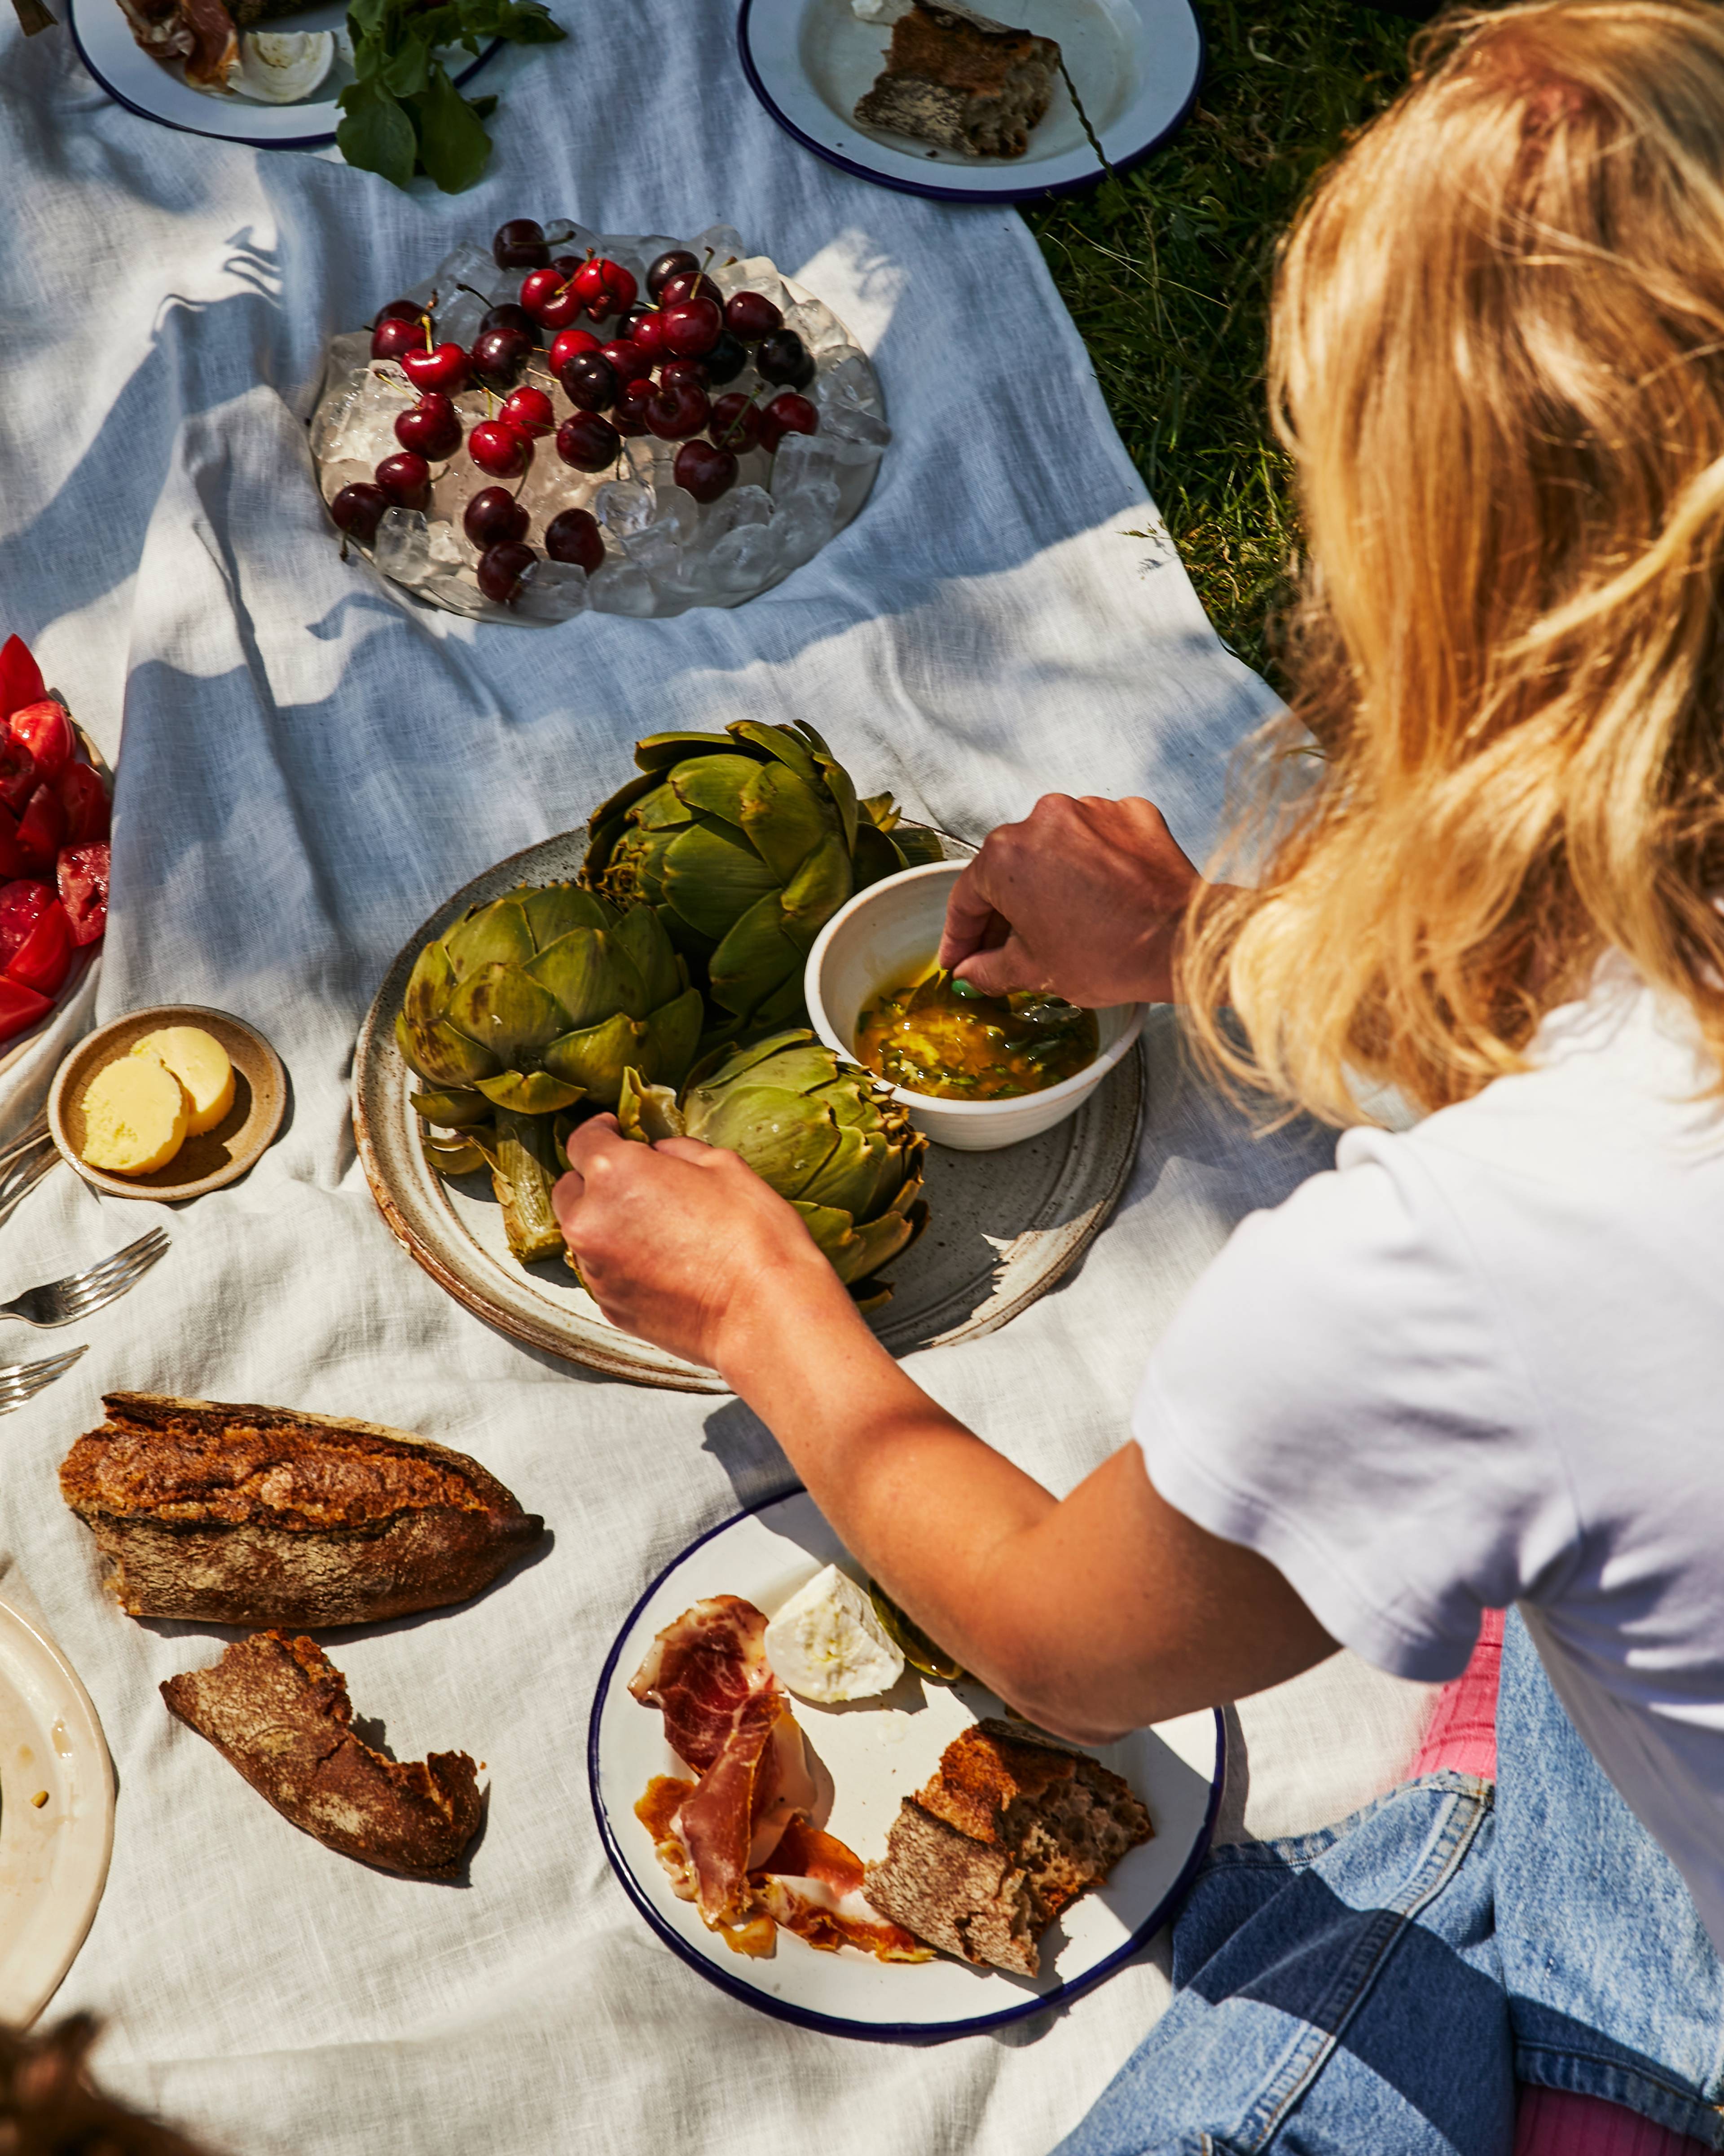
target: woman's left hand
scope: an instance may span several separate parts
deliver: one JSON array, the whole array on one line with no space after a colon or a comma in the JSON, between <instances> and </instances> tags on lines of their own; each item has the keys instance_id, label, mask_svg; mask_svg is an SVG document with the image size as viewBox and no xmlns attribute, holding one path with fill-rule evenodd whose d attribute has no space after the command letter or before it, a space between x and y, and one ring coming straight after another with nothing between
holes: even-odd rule
<instances>
[{"instance_id":1,"label":"woman's left hand","mask_svg":"<svg viewBox=\"0 0 1724 2156\"><path fill-rule=\"evenodd\" d=\"M782 1327L791 1309L805 1323L812 1304L836 1301L849 1311L849 1297L795 1211L733 1152L675 1137L649 1146L621 1137L615 1117L606 1114L578 1126L567 1144L571 1171L555 1185L552 1204L586 1286L612 1322L678 1356L734 1377L763 1330Z\"/></svg>"}]
</instances>

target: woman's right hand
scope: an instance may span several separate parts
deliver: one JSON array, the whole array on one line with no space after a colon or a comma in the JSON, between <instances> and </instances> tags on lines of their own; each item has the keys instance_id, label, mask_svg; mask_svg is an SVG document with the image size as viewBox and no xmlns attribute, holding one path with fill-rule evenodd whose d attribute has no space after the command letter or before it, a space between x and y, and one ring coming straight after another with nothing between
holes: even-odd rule
<instances>
[{"instance_id":1,"label":"woman's right hand","mask_svg":"<svg viewBox=\"0 0 1724 2156\"><path fill-rule=\"evenodd\" d=\"M1026 819L996 828L957 880L950 900L937 963L986 993L1039 988L1091 1009L1122 1003L1172 1001L1172 963L1177 936L1190 897L1203 879L1172 837L1160 811L1146 799L1074 798L1058 794L1042 797Z\"/></svg>"}]
</instances>

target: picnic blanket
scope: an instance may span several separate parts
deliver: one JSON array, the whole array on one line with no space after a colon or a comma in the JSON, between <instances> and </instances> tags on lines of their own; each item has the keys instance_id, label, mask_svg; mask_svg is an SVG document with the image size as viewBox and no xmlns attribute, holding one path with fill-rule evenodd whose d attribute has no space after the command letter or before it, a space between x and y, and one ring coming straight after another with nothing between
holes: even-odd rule
<instances>
[{"instance_id":1,"label":"picnic blanket","mask_svg":"<svg viewBox=\"0 0 1724 2156\"><path fill-rule=\"evenodd\" d=\"M49 1178L0 1240L0 1295L95 1258L162 1219L174 1247L134 1292L77 1332L90 1350L71 1374L4 1423L0 1536L98 1703L119 1775L117 1839L105 1902L57 2003L107 2019L98 2066L112 2085L243 2156L815 2148L1037 2156L1073 2124L1145 2030L1167 1990L1153 1952L1085 1999L1009 2033L925 2051L850 2043L772 2023L707 1986L647 1931L609 1874L588 1808L582 1734L601 1659L644 1583L693 1537L790 1479L772 1440L737 1404L603 1383L514 1345L449 1301L390 1239L356 1161L347 1095L355 1030L392 954L433 906L486 864L576 822L626 774L633 738L664 727L813 717L867 789L891 787L911 813L977 836L1049 789L1152 794L1194 852L1214 829L1226 754L1269 706L1265 689L1219 645L1111 425L1078 338L1019 220L875 190L814 162L776 129L745 87L727 4L582 0L554 51L495 65L496 157L471 195L402 194L324 156L260 153L155 127L106 100L59 30L24 43L1 10L0 626L21 632L118 769L113 899L98 1015L172 998L218 1004L263 1028L288 1064L293 1101L283 1137L247 1179L184 1210L97 1199L64 1172ZM339 553L310 479L303 428L324 344L508 214L562 214L605 232L692 232L721 217L830 303L875 357L896 433L870 505L839 540L766 598L662 623L589 617L554 631L475 624L420 609ZM216 1658L213 1629L129 1621L100 1593L91 1540L59 1502L54 1469L114 1387L285 1404L401 1425L477 1455L552 1527L551 1552L471 1608L343 1638L335 1657L399 1758L459 1746L489 1763L490 1823L467 1887L413 1885L343 1861L291 1829L162 1707L159 1681ZM1145 1349L1237 1219L1329 1159L1328 1137L1301 1129L1260 1143L1186 1083L1166 1012L1149 1029L1153 1098L1137 1172L1112 1225L1060 1289L985 1342L916 1358L921 1382L1055 1490L1068 1487L1119 1444ZM1247 1710L1232 1825L1315 1824L1388 1781L1414 1748L1424 1697L1342 1661ZM9 1358L42 1347L14 1327Z\"/></svg>"}]
</instances>

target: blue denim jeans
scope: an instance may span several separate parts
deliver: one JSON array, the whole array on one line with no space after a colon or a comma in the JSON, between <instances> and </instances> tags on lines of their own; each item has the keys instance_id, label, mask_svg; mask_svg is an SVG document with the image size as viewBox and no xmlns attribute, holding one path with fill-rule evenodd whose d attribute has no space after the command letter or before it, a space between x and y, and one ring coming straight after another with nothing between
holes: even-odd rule
<instances>
[{"instance_id":1,"label":"blue denim jeans","mask_svg":"<svg viewBox=\"0 0 1724 2156\"><path fill-rule=\"evenodd\" d=\"M1517 1616L1506 1625L1498 1715L1498 1785L1448 1772L1406 1784L1339 1826L1292 1840L1228 1846L1211 1853L1174 1928L1172 2005L1055 2156L1509 2156L1517 2080L1603 2097L1724 2150L1724 1972L1673 1866L1624 1804L1569 1724Z\"/></svg>"}]
</instances>

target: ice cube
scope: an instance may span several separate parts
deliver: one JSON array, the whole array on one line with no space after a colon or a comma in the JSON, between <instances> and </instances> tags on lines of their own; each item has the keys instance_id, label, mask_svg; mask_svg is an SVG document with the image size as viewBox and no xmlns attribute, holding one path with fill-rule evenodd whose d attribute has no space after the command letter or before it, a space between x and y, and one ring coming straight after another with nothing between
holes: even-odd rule
<instances>
[{"instance_id":1,"label":"ice cube","mask_svg":"<svg viewBox=\"0 0 1724 2156\"><path fill-rule=\"evenodd\" d=\"M420 595L446 609L470 619L503 618L500 609L493 608L479 591L470 572L460 573L447 569L434 571L418 588Z\"/></svg>"},{"instance_id":2,"label":"ice cube","mask_svg":"<svg viewBox=\"0 0 1724 2156\"><path fill-rule=\"evenodd\" d=\"M479 333L480 322L492 304L486 294L459 288L441 295L434 318L435 332L439 341L451 341L469 349Z\"/></svg>"},{"instance_id":3,"label":"ice cube","mask_svg":"<svg viewBox=\"0 0 1724 2156\"><path fill-rule=\"evenodd\" d=\"M336 454L343 431L357 404L366 377L363 370L356 370L332 379L320 401L310 422L309 440L314 459L321 464Z\"/></svg>"},{"instance_id":4,"label":"ice cube","mask_svg":"<svg viewBox=\"0 0 1724 2156\"><path fill-rule=\"evenodd\" d=\"M602 527L621 542L645 529L654 521L654 490L634 480L607 482L599 487L592 503L593 511Z\"/></svg>"},{"instance_id":5,"label":"ice cube","mask_svg":"<svg viewBox=\"0 0 1724 2156\"><path fill-rule=\"evenodd\" d=\"M702 525L703 542L709 547L721 536L738 528L769 524L776 508L772 498L762 487L736 486L706 510Z\"/></svg>"},{"instance_id":6,"label":"ice cube","mask_svg":"<svg viewBox=\"0 0 1724 2156\"><path fill-rule=\"evenodd\" d=\"M778 514L772 528L786 565L793 567L808 559L831 539L836 530L840 497L837 485L829 479L803 485L780 502Z\"/></svg>"},{"instance_id":7,"label":"ice cube","mask_svg":"<svg viewBox=\"0 0 1724 2156\"><path fill-rule=\"evenodd\" d=\"M829 412L823 421L822 434L833 443L839 463L851 464L876 460L893 438L890 426L884 420L854 404L845 403Z\"/></svg>"},{"instance_id":8,"label":"ice cube","mask_svg":"<svg viewBox=\"0 0 1724 2156\"><path fill-rule=\"evenodd\" d=\"M679 544L686 545L700 525L700 508L690 494L673 483L655 488L652 526L668 531Z\"/></svg>"},{"instance_id":9,"label":"ice cube","mask_svg":"<svg viewBox=\"0 0 1724 2156\"><path fill-rule=\"evenodd\" d=\"M759 590L779 569L784 560L779 536L772 526L757 522L739 525L718 536L706 557L708 572L719 590L728 595L749 595Z\"/></svg>"},{"instance_id":10,"label":"ice cube","mask_svg":"<svg viewBox=\"0 0 1724 2156\"><path fill-rule=\"evenodd\" d=\"M651 577L655 585L676 584L682 578L684 567L683 547L670 531L657 526L649 526L626 534L622 542L624 552Z\"/></svg>"},{"instance_id":11,"label":"ice cube","mask_svg":"<svg viewBox=\"0 0 1724 2156\"><path fill-rule=\"evenodd\" d=\"M421 584L432 570L428 520L424 511L392 507L384 513L377 529L373 553L376 566L386 577L412 588Z\"/></svg>"},{"instance_id":12,"label":"ice cube","mask_svg":"<svg viewBox=\"0 0 1724 2156\"><path fill-rule=\"evenodd\" d=\"M824 412L843 402L851 403L877 413L880 408L878 383L873 370L861 353L851 346L823 355L813 393L814 401Z\"/></svg>"},{"instance_id":13,"label":"ice cube","mask_svg":"<svg viewBox=\"0 0 1724 2156\"><path fill-rule=\"evenodd\" d=\"M317 468L320 488L326 503L332 503L336 495L348 485L372 482L373 474L372 466L339 459L321 462Z\"/></svg>"},{"instance_id":14,"label":"ice cube","mask_svg":"<svg viewBox=\"0 0 1724 2156\"><path fill-rule=\"evenodd\" d=\"M342 377L359 372L369 363L372 331L367 328L338 334L329 340L326 348L326 385L332 384Z\"/></svg>"},{"instance_id":15,"label":"ice cube","mask_svg":"<svg viewBox=\"0 0 1724 2156\"><path fill-rule=\"evenodd\" d=\"M542 558L532 563L524 573L513 608L521 619L552 623L565 621L587 609L590 604L587 571L577 564Z\"/></svg>"},{"instance_id":16,"label":"ice cube","mask_svg":"<svg viewBox=\"0 0 1724 2156\"><path fill-rule=\"evenodd\" d=\"M781 503L794 493L831 481L839 461L838 447L827 434L809 435L793 434L784 435L772 459L771 487L773 498Z\"/></svg>"},{"instance_id":17,"label":"ice cube","mask_svg":"<svg viewBox=\"0 0 1724 2156\"><path fill-rule=\"evenodd\" d=\"M812 299L794 305L786 312L785 326L794 331L817 359L829 352L836 352L840 346L854 348L854 342L843 326L819 300Z\"/></svg>"},{"instance_id":18,"label":"ice cube","mask_svg":"<svg viewBox=\"0 0 1724 2156\"><path fill-rule=\"evenodd\" d=\"M369 368L345 415L343 422L326 440L322 454L329 457L373 465L400 448L394 433L394 420L417 400L403 377Z\"/></svg>"},{"instance_id":19,"label":"ice cube","mask_svg":"<svg viewBox=\"0 0 1724 2156\"><path fill-rule=\"evenodd\" d=\"M698 257L710 250L716 263L721 264L748 257L749 249L739 233L729 224L715 223L696 234L689 244Z\"/></svg>"},{"instance_id":20,"label":"ice cube","mask_svg":"<svg viewBox=\"0 0 1724 2156\"><path fill-rule=\"evenodd\" d=\"M598 234L572 219L561 218L545 221L542 227L547 243L554 254L570 254L582 259L589 251L600 251L600 241ZM520 273L514 273L518 283Z\"/></svg>"},{"instance_id":21,"label":"ice cube","mask_svg":"<svg viewBox=\"0 0 1724 2156\"><path fill-rule=\"evenodd\" d=\"M440 324L442 311L454 303L463 286L482 296L481 314L498 295L512 300L517 295L519 278L516 273L500 270L488 249L482 249L469 243L462 243L445 256L433 272L429 282Z\"/></svg>"},{"instance_id":22,"label":"ice cube","mask_svg":"<svg viewBox=\"0 0 1724 2156\"><path fill-rule=\"evenodd\" d=\"M632 474L636 481L652 488L674 484L674 461L676 445L649 435L628 439L623 453Z\"/></svg>"},{"instance_id":23,"label":"ice cube","mask_svg":"<svg viewBox=\"0 0 1724 2156\"><path fill-rule=\"evenodd\" d=\"M715 262L709 273L727 298L737 291L747 290L760 294L782 312L788 311L793 303L769 257L749 257L735 262Z\"/></svg>"},{"instance_id":24,"label":"ice cube","mask_svg":"<svg viewBox=\"0 0 1724 2156\"><path fill-rule=\"evenodd\" d=\"M644 619L653 614L658 603L652 583L645 570L632 560L610 560L593 578L589 589L592 610Z\"/></svg>"},{"instance_id":25,"label":"ice cube","mask_svg":"<svg viewBox=\"0 0 1724 2156\"><path fill-rule=\"evenodd\" d=\"M433 519L429 529L429 561L434 572L441 570L458 570L469 557L463 549L462 541L450 524L439 519Z\"/></svg>"}]
</instances>

